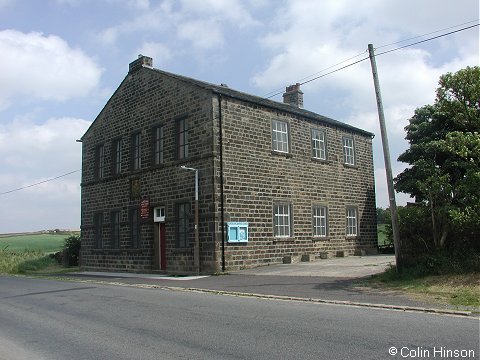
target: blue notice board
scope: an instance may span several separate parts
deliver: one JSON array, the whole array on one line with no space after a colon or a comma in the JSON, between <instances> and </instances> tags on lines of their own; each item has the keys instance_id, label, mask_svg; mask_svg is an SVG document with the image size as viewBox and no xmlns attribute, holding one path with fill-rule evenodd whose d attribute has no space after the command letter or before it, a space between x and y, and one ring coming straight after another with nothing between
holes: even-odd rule
<instances>
[{"instance_id":1,"label":"blue notice board","mask_svg":"<svg viewBox=\"0 0 480 360\"><path fill-rule=\"evenodd\" d=\"M227 222L228 234L228 240L226 240L230 243L244 243L248 242L248 222Z\"/></svg>"}]
</instances>

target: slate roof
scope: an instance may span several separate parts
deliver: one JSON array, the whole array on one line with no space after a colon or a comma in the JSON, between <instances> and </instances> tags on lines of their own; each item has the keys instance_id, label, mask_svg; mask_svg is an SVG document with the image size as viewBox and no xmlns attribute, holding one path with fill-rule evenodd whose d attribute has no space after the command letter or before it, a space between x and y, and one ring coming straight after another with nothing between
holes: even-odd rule
<instances>
[{"instance_id":1,"label":"slate roof","mask_svg":"<svg viewBox=\"0 0 480 360\"><path fill-rule=\"evenodd\" d=\"M168 72L144 65L140 68L147 70L156 72L161 74L199 87L213 92L214 93L262 106L311 119L327 124L367 136L374 137L373 133L367 131L342 122L310 111L287 104L267 99L232 89L232 88L222 85L218 85ZM80 140L81 141L93 126L94 121L84 134ZM104 111L106 104L97 117ZM129 77L127 76L122 82L122 84ZM114 96L118 88L112 95L110 99Z\"/></svg>"}]
</instances>

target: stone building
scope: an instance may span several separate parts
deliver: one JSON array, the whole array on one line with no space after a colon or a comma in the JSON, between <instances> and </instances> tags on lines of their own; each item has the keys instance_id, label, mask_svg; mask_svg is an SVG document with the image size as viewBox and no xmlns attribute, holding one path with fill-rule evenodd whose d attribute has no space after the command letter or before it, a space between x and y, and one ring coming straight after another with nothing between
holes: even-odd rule
<instances>
[{"instance_id":1,"label":"stone building","mask_svg":"<svg viewBox=\"0 0 480 360\"><path fill-rule=\"evenodd\" d=\"M326 254L333 256L375 251L377 244L376 214L371 133L303 109L303 94L298 84L287 87L283 104L236 91L225 85L215 85L154 69L150 57L140 56L129 67L128 74L82 138L82 174L81 221L82 241L81 260L83 268L90 270L141 271L165 271L169 273L211 273L286 261L311 260Z\"/></svg>"}]
</instances>

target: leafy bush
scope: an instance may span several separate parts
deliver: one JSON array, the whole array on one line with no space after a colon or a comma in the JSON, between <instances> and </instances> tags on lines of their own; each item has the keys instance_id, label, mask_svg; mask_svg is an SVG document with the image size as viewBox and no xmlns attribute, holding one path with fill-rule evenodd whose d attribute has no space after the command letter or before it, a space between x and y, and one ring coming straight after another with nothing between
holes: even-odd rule
<instances>
[{"instance_id":1,"label":"leafy bush","mask_svg":"<svg viewBox=\"0 0 480 360\"><path fill-rule=\"evenodd\" d=\"M64 250L64 261L67 266L78 266L79 264L81 241L80 236L72 235L65 239Z\"/></svg>"},{"instance_id":2,"label":"leafy bush","mask_svg":"<svg viewBox=\"0 0 480 360\"><path fill-rule=\"evenodd\" d=\"M445 250L443 251L438 251L432 254L426 254L416 257L414 262L411 262L403 268L401 272L397 274L395 267L393 266L380 276L381 280L386 281L391 281L411 279L421 278L426 276L437 275L456 275L476 273L480 273L480 253L460 251L451 253Z\"/></svg>"},{"instance_id":3,"label":"leafy bush","mask_svg":"<svg viewBox=\"0 0 480 360\"><path fill-rule=\"evenodd\" d=\"M398 207L398 220L401 243L402 253L408 258L422 254L429 254L433 252L435 247L431 233L431 220L429 212L427 208L423 206L407 206L405 207ZM385 230L387 241L393 245L393 233L390 212L387 215L387 224Z\"/></svg>"}]
</instances>

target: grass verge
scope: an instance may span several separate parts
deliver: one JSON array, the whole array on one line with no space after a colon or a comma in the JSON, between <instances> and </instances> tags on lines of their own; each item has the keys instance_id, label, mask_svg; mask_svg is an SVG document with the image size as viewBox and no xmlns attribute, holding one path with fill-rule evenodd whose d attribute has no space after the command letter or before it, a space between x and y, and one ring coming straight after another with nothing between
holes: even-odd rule
<instances>
[{"instance_id":1,"label":"grass verge","mask_svg":"<svg viewBox=\"0 0 480 360\"><path fill-rule=\"evenodd\" d=\"M374 276L368 281L370 286L384 290L389 290L398 291L409 295L418 300L440 304L444 304L453 305L459 307L480 307L480 273L476 272L457 274L428 275L422 276L417 274L413 275L409 273L398 275L393 267L385 272Z\"/></svg>"},{"instance_id":2,"label":"grass verge","mask_svg":"<svg viewBox=\"0 0 480 360\"><path fill-rule=\"evenodd\" d=\"M0 274L18 274L55 273L75 270L71 268L65 268L54 259L48 255L47 255L41 250L33 250L11 251L5 249L0 251Z\"/></svg>"}]
</instances>

